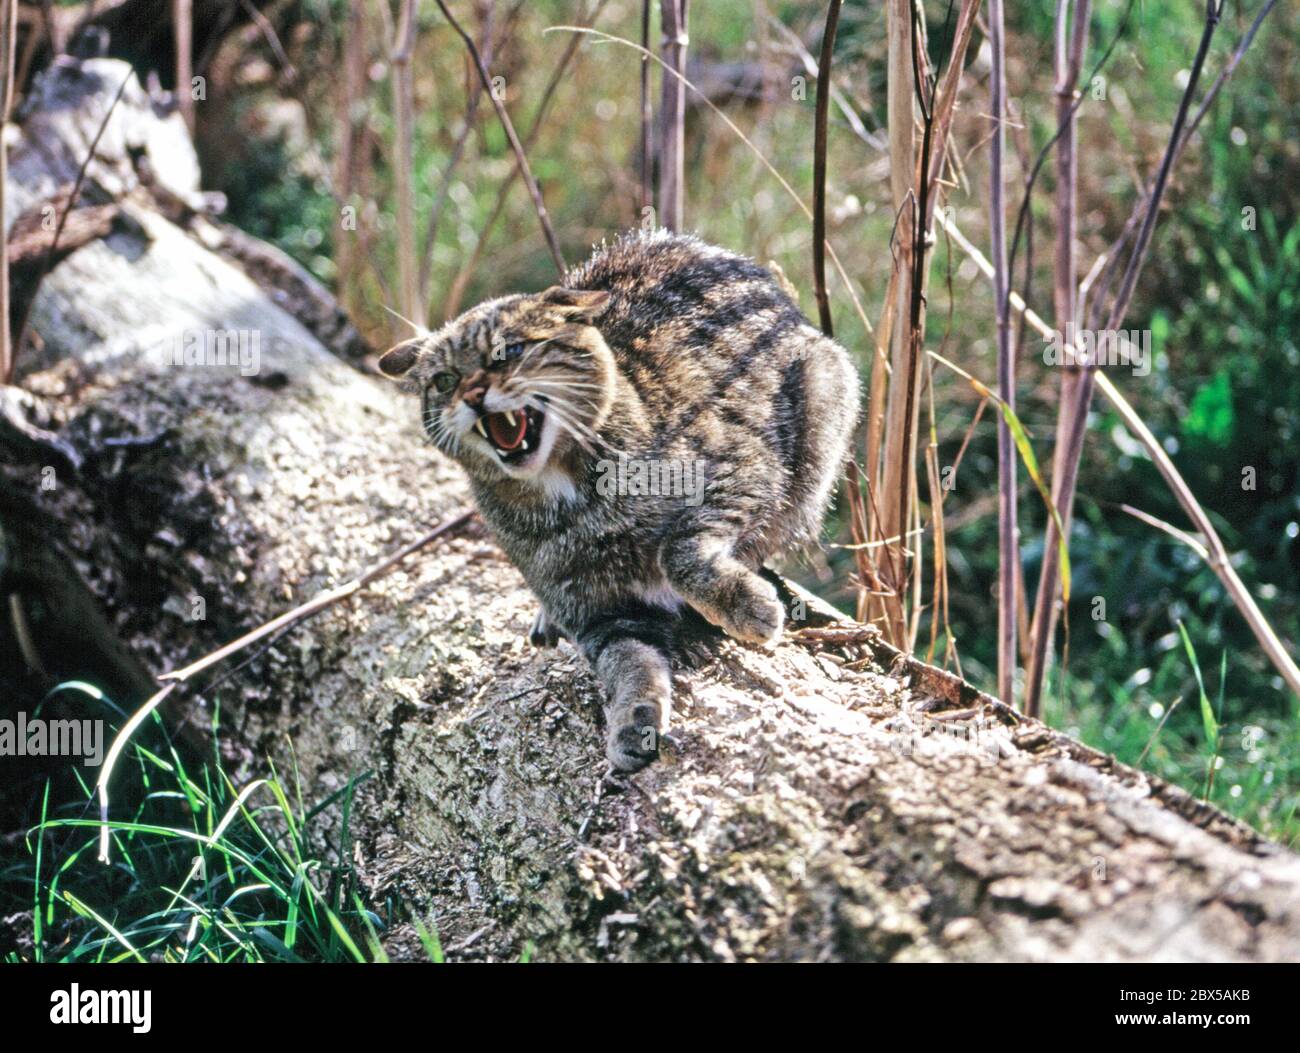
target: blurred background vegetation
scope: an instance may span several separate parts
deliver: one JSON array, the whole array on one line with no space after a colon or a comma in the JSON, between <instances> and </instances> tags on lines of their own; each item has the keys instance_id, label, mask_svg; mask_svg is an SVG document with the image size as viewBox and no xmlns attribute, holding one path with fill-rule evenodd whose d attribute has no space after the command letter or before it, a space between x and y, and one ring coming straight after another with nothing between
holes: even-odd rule
<instances>
[{"instance_id":1,"label":"blurred background vegetation","mask_svg":"<svg viewBox=\"0 0 1300 1053\"><path fill-rule=\"evenodd\" d=\"M1300 231L1295 190L1300 181L1300 38L1295 7L1279 4L1177 167L1127 326L1151 331L1155 363L1149 375L1114 374L1204 503L1268 618L1285 641L1300 638L1300 345ZM1287 843L1300 841L1300 711L1213 575L1186 545L1119 510L1126 503L1178 526L1186 522L1151 462L1104 402L1094 404L1071 543L1074 584L1068 620L1068 665L1050 670L1049 722L1185 787ZM225 43L210 65L208 97L196 110L206 184L229 195L229 220L278 244L334 288L377 348L404 334L385 307L398 304L390 47L393 16L375 3L299 0L282 39L253 24ZM577 263L593 244L641 221L639 55L621 44L583 40L548 100L545 90L572 37L548 28L577 22L595 6L599 30L638 41L639 2L458 2L449 5L477 40L527 149L568 262ZM431 325L484 297L547 286L555 277L529 198L516 180L494 225L486 226L515 163L488 101L482 98L462 44L432 3L422 3L414 45L416 250L427 262L422 294ZM1143 0L1079 112L1079 273L1112 243L1163 150L1204 21L1203 5L1192 0ZM689 76L810 203L814 88L801 53L818 51L825 3L699 0L691 6ZM873 321L885 296L893 217L884 152L885 17L880 4L846 3L835 50L835 81L860 119L857 127L832 109L828 183L828 233ZM813 316L810 224L751 149L692 95L687 105L686 225L708 240L782 266ZM963 676L993 690L996 567L996 444L992 412L975 429L946 507L952 623ZM1032 162L1054 131L1051 4L1027 4L1008 10L1008 83L1017 122L1009 131L1008 201L1017 209ZM994 387L994 314L990 284L940 233L931 280L927 345ZM977 28L955 128L965 177L949 198L966 236L987 249L987 45ZM1041 463L1051 461L1059 377L1032 331L1019 337L1019 408ZM934 390L940 466L952 464L980 400L964 380L937 370ZM1052 173L1047 165L1032 204L1037 245L1029 300L1046 314L1051 306ZM852 610L852 559L831 547L788 570L844 609ZM1022 476L1023 574L1032 589L1042 551L1043 506ZM1205 77L1216 76L1259 7L1229 0ZM872 345L835 275L830 280L838 337L867 366ZM1085 68L1090 71L1123 24L1125 2L1096 0ZM1222 729L1216 752L1206 740L1193 654ZM926 2L932 54L943 56L946 3ZM843 522L828 526L830 544L847 541ZM1255 489L1243 489L1243 469L1254 469Z\"/></svg>"}]
</instances>

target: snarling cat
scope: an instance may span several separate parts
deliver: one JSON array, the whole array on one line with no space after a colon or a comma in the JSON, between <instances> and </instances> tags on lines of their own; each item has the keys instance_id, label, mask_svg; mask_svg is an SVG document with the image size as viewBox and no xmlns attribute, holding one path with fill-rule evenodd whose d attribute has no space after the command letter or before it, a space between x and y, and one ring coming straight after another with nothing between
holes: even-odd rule
<instances>
[{"instance_id":1,"label":"snarling cat","mask_svg":"<svg viewBox=\"0 0 1300 1053\"><path fill-rule=\"evenodd\" d=\"M431 334L423 334L385 353L379 367L421 397L424 428L438 448L465 466L480 513L542 604L529 638L544 647L565 635L585 654L607 693L607 757L616 770L635 771L654 758L670 712L672 660L679 631L694 612L742 642L771 646L782 634L785 613L774 585L756 572L768 559L815 539L848 450L860 403L858 375L846 351L811 326L768 269L694 238L657 232L627 234L566 275L563 284L534 295L513 295L485 302Z\"/></svg>"}]
</instances>

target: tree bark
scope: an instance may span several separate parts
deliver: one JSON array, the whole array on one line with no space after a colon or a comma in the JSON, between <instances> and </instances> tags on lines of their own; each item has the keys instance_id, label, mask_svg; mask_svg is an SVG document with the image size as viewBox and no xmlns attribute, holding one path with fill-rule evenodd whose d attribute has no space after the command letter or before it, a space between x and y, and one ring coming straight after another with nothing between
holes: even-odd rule
<instances>
[{"instance_id":1,"label":"tree bark","mask_svg":"<svg viewBox=\"0 0 1300 1053\"><path fill-rule=\"evenodd\" d=\"M536 603L491 539L476 527L422 553L366 592L296 628L214 694L177 693L168 717L204 725L219 697L225 746L244 750L237 780L292 746L307 800L319 800L359 772L372 771L353 816L357 864L374 895L397 891L435 923L452 958L516 959L527 942L541 959L1268 960L1294 958L1300 945L1300 859L1185 793L1080 745L938 671L900 657L861 628L807 629L769 653L721 642L699 668L681 672L672 740L661 761L626 782L605 779L598 686L569 646L537 652L525 640ZM20 381L48 407L48 425L83 455L81 472L58 466L54 490L38 488L39 463L0 455L0 479L41 522L104 612L101 625L152 675L186 662L356 573L467 502L461 473L420 440L415 405L327 348L225 255L202 213L175 223L139 193L124 146L154 119L138 91L126 91L91 173L131 222L77 248L41 283L31 319L43 347L19 362ZM212 330L256 332L261 352L258 371L172 363L177 338ZM67 179L43 170L65 151L27 135L14 152L11 193L22 212ZM82 89L84 121L44 122L67 130L72 156L121 80L121 64L90 63L50 98ZM384 935L394 958L421 956L415 933L403 925ZM204 598L206 618L190 620L194 597ZM54 671L61 656L45 647L39 658ZM0 527L21 507L0 503Z\"/></svg>"}]
</instances>

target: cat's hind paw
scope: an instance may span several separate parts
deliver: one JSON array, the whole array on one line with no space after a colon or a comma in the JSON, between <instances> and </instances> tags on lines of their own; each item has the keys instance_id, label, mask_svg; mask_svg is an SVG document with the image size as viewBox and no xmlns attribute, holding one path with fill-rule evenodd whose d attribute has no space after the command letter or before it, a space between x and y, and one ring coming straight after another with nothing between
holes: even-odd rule
<instances>
[{"instance_id":1,"label":"cat's hind paw","mask_svg":"<svg viewBox=\"0 0 1300 1053\"><path fill-rule=\"evenodd\" d=\"M654 703L642 703L634 706L609 712L606 751L607 760L615 771L623 773L632 773L640 770L659 757L660 724L662 717L661 707Z\"/></svg>"}]
</instances>

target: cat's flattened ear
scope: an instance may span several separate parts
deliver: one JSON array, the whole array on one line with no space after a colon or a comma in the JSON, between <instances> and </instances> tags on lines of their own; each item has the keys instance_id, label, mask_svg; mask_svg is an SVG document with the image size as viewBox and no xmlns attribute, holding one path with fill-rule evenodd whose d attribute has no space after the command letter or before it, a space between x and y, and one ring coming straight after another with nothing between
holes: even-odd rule
<instances>
[{"instance_id":1,"label":"cat's flattened ear","mask_svg":"<svg viewBox=\"0 0 1300 1053\"><path fill-rule=\"evenodd\" d=\"M610 304L610 293L604 290L578 290L566 288L562 286L553 286L540 294L540 300L548 306L559 311L564 318L591 322L602 314Z\"/></svg>"},{"instance_id":2,"label":"cat's flattened ear","mask_svg":"<svg viewBox=\"0 0 1300 1053\"><path fill-rule=\"evenodd\" d=\"M377 364L381 373L391 378L399 378L409 371L415 364L419 357L421 349L419 342L412 340L402 342L385 352L379 359Z\"/></svg>"}]
</instances>

